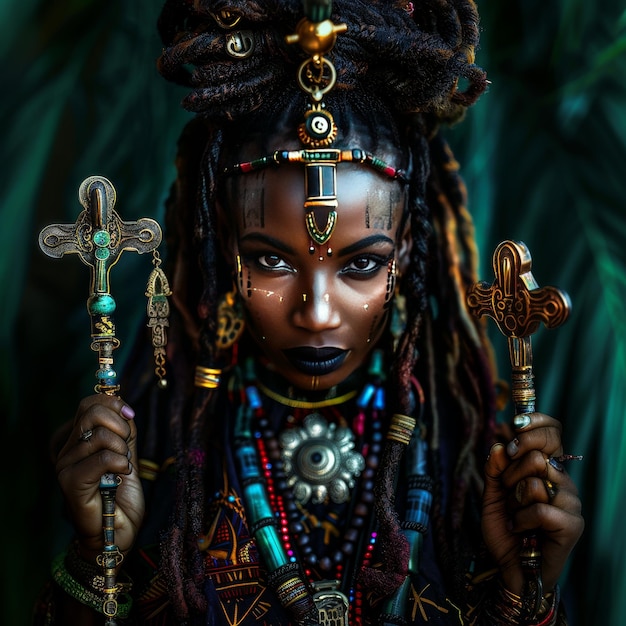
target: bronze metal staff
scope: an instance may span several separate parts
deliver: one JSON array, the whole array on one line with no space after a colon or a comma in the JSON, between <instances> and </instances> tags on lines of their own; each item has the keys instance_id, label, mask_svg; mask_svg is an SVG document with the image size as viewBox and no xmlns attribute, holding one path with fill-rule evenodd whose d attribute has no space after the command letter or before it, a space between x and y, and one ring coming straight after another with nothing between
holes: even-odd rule
<instances>
[{"instance_id":1,"label":"bronze metal staff","mask_svg":"<svg viewBox=\"0 0 626 626\"><path fill-rule=\"evenodd\" d=\"M113 317L116 305L109 288L109 274L112 266L116 264L122 252L131 250L141 254L152 251L158 246L162 238L161 228L156 221L145 217L134 222L123 222L114 209L116 194L113 186L105 177L93 176L84 180L78 189L79 201L84 208L74 224L55 224L44 227L39 236L39 245L43 252L49 256L59 258L66 254L78 254L81 260L91 268L90 294L86 304L91 320L91 349L97 352L99 368L96 372L95 392L114 396L119 390L114 363L113 352L120 344L115 332ZM98 564L103 568L104 580L104 599L102 608L106 626L115 626L118 609L117 596L120 589L116 582L116 568L121 562L123 557L115 543L114 529L116 489L121 479L113 473L106 473L101 478L100 483L103 511L103 552L98 559Z\"/></svg>"},{"instance_id":2,"label":"bronze metal staff","mask_svg":"<svg viewBox=\"0 0 626 626\"><path fill-rule=\"evenodd\" d=\"M531 272L531 255L526 245L520 242L504 241L496 248L493 257L493 267L495 279L492 285L480 281L469 288L467 295L467 303L470 310L477 318L486 315L494 319L499 329L508 339L509 354L512 369L511 390L516 415L534 412L536 398L533 380L531 335L535 333L542 322L549 328L555 328L566 321L571 307L568 295L554 287L539 287ZM536 534L530 533L524 536L521 554L522 564L526 577L526 587L524 595L524 606L530 619L538 613L543 594L543 587L541 575L541 546Z\"/></svg>"}]
</instances>

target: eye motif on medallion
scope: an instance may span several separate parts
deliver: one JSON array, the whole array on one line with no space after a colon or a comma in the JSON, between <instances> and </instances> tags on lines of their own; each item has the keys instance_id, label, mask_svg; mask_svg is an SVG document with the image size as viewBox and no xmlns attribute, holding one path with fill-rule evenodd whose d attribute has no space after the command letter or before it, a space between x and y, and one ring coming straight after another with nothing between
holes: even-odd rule
<instances>
[{"instance_id":1,"label":"eye motif on medallion","mask_svg":"<svg viewBox=\"0 0 626 626\"><path fill-rule=\"evenodd\" d=\"M338 504L348 501L355 479L365 467L364 457L354 449L354 435L349 429L330 424L320 414L314 413L305 417L302 426L283 431L280 436L281 454L288 483L293 489L295 498L303 504L310 500L315 504L329 500Z\"/></svg>"}]
</instances>

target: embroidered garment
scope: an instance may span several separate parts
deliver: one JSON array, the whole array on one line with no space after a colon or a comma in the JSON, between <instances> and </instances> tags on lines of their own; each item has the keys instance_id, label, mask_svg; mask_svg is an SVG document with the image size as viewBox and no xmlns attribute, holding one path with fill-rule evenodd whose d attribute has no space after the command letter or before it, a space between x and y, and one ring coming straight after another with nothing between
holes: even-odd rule
<instances>
[{"instance_id":1,"label":"embroidered garment","mask_svg":"<svg viewBox=\"0 0 626 626\"><path fill-rule=\"evenodd\" d=\"M216 422L206 449L208 514L204 532L197 540L205 565L205 593L209 607L206 615L191 617L189 624L260 625L279 626L293 623L267 582L268 571L260 556L250 528L242 498L243 487L237 468L233 425L238 409L225 398L220 409L225 418ZM340 580L340 590L350 599L350 625L375 625L385 600L376 589L363 588L359 573L365 563L375 568L380 561L373 510L372 473L364 472L355 479L347 502L295 502L299 517L295 533L282 532L283 539L291 542L287 553L301 562L310 581ZM180 626L168 597L166 578L160 568L159 543L174 508L175 484L174 467L162 435L160 443L155 444L153 429L146 427L144 437L152 450L161 450L161 458L150 459L152 465L160 468L145 485L147 504L146 521L124 567L133 581L133 606L131 617L123 623L150 626ZM467 579L456 581L455 591L444 583L433 541L433 526L425 535L419 572L412 580L405 616L408 622L446 625L475 624L476 605L484 591L471 584L472 578L481 578L479 530L477 508L475 525L463 526L475 529L473 545L466 536L458 536L458 544L467 544L459 553L466 556ZM356 394L346 394L350 399L340 404L310 408L290 407L262 393L265 421L262 434L260 424L253 424L260 449L277 448L277 439L281 430L300 428L307 415L315 413L337 428L354 426L353 419L358 413ZM367 423L355 437L355 448L369 463L386 427L386 416L381 412L378 425ZM287 502L291 487L283 485L274 465L266 459L265 468L269 487L273 490L272 502ZM54 593L62 593L52 585L40 608L37 624L54 625ZM458 442L441 439L438 458L442 464L455 455ZM450 475L441 474L443 478L438 490L439 506L445 511ZM395 503L402 518L406 486L400 479ZM140 433L144 426L138 413L137 424ZM272 395L272 382L263 388ZM333 391L338 397L345 393L345 389ZM360 381L352 380L349 385L358 385Z\"/></svg>"}]
</instances>

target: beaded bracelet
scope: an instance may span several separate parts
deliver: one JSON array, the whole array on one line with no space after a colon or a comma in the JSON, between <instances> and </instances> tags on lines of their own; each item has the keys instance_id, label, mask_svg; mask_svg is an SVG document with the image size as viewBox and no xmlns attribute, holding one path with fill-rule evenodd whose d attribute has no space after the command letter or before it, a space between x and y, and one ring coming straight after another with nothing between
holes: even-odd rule
<instances>
[{"instance_id":1,"label":"beaded bracelet","mask_svg":"<svg viewBox=\"0 0 626 626\"><path fill-rule=\"evenodd\" d=\"M488 603L485 609L486 624L490 626L557 626L558 608L560 600L560 591L557 584L553 593L547 594L543 597L537 620L532 622L527 622L522 619L523 603L521 597L511 592L500 582L492 601Z\"/></svg>"},{"instance_id":2,"label":"beaded bracelet","mask_svg":"<svg viewBox=\"0 0 626 626\"><path fill-rule=\"evenodd\" d=\"M104 589L104 578L97 567L88 563L81 558L74 544L72 544L69 550L60 554L53 560L52 571L54 581L63 591L81 603L102 614L105 600ZM129 581L125 583L117 583L120 595L117 599L117 616L121 619L128 617L132 606L132 598L128 593L133 583Z\"/></svg>"}]
</instances>

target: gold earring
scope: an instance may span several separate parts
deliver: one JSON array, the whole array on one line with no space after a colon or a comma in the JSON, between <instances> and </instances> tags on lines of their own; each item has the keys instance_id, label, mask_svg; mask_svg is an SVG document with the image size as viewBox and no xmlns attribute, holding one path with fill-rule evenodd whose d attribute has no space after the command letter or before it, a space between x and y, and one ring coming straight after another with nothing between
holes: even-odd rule
<instances>
[{"instance_id":1,"label":"gold earring","mask_svg":"<svg viewBox=\"0 0 626 626\"><path fill-rule=\"evenodd\" d=\"M224 350L230 348L238 341L242 334L245 327L243 312L243 308L235 285L232 290L221 297L218 306L218 326L216 336L216 345L219 350Z\"/></svg>"},{"instance_id":2,"label":"gold earring","mask_svg":"<svg viewBox=\"0 0 626 626\"><path fill-rule=\"evenodd\" d=\"M148 327L152 329L152 343L154 351L155 370L158 380L158 387L167 388L166 370L165 366L167 337L165 328L169 326L169 304L167 297L172 294L166 275L160 266L162 262L158 251L154 250L153 255L154 268L149 277L145 294L148 298L147 308L148 322Z\"/></svg>"}]
</instances>

